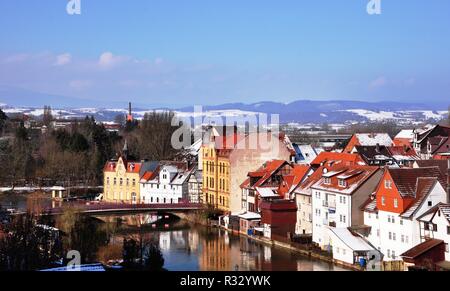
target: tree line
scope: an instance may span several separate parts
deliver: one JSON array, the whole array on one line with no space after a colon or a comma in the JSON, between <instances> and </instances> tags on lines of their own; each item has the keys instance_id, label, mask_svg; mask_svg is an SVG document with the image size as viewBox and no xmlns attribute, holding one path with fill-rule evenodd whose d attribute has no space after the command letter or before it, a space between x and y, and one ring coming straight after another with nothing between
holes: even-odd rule
<instances>
[{"instance_id":1,"label":"tree line","mask_svg":"<svg viewBox=\"0 0 450 291\"><path fill-rule=\"evenodd\" d=\"M107 160L118 157L126 138L131 156L137 160L147 159L154 160L172 159L177 153L170 144L172 133L177 129L171 125L174 112L155 112L147 113L141 121L125 121L119 132L108 131L103 124L96 122L93 117L88 116L64 128L57 129L52 127L53 118L50 107L46 107L43 115L39 121L41 127L27 127L25 121L10 118L0 109L0 184L4 186L23 186L27 185L42 186L62 182L69 186L75 183L83 183L83 185L101 185L103 177L103 168Z\"/></svg>"}]
</instances>

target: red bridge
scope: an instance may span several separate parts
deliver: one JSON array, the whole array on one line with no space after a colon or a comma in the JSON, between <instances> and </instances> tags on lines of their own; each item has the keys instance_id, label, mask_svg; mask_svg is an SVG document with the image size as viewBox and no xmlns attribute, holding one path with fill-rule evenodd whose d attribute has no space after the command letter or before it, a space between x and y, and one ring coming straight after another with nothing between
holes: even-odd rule
<instances>
[{"instance_id":1,"label":"red bridge","mask_svg":"<svg viewBox=\"0 0 450 291\"><path fill-rule=\"evenodd\" d=\"M44 213L48 213L52 215L57 215L62 214L67 207L72 207L77 213L96 214L121 213L131 213L154 212L186 212L203 209L205 205L196 203L188 203L166 204L125 204L103 203L95 203L90 202L86 203L66 203L63 207L51 208L44 210Z\"/></svg>"}]
</instances>

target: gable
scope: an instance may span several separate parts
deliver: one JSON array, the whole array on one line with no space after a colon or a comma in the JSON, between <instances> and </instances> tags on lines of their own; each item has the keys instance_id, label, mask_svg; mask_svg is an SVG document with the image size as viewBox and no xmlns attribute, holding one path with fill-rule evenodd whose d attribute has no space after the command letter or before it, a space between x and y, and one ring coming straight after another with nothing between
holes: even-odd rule
<instances>
[{"instance_id":1,"label":"gable","mask_svg":"<svg viewBox=\"0 0 450 291\"><path fill-rule=\"evenodd\" d=\"M390 175L389 171L385 171L383 176L378 185L376 192L377 208L382 211L397 213L399 214L403 212L405 202L399 192L397 187L394 182L391 175ZM390 188L387 188L385 181L390 181ZM395 198L397 201L397 207L395 207Z\"/></svg>"}]
</instances>

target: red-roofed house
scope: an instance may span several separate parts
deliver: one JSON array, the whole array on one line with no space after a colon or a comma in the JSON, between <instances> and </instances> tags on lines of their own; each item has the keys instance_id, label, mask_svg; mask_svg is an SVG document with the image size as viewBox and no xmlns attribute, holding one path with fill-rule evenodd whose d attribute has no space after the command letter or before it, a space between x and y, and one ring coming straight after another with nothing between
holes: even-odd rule
<instances>
[{"instance_id":1,"label":"red-roofed house","mask_svg":"<svg viewBox=\"0 0 450 291\"><path fill-rule=\"evenodd\" d=\"M242 220L249 220L245 217L252 217L252 220L255 220L256 216L252 214L261 214L261 206L263 202L268 202L278 200L284 200L291 201L294 197L291 193L300 183L305 178L311 167L304 165L299 165L291 164L283 160L273 160L267 162L261 167L254 171L248 173L248 178L241 184L242 194L242 207L246 213L241 216L241 232L247 232L250 224ZM295 229L295 219L292 225L292 234ZM266 224L266 234L271 224ZM290 205L287 210L291 211ZM279 207L276 211L281 211ZM290 223L290 221L285 221L285 223Z\"/></svg>"},{"instance_id":2,"label":"red-roofed house","mask_svg":"<svg viewBox=\"0 0 450 291\"><path fill-rule=\"evenodd\" d=\"M446 181L438 167L431 167L429 168L386 168L382 178L372 198L368 200L363 207L364 211L364 223L371 228L370 232L367 236L369 241L383 253L386 261L400 260L399 255L420 243L420 232L418 218L424 213L439 203L444 203L447 201L446 186Z\"/></svg>"},{"instance_id":3,"label":"red-roofed house","mask_svg":"<svg viewBox=\"0 0 450 291\"><path fill-rule=\"evenodd\" d=\"M416 151L421 157L423 159L430 159L433 155L437 155L441 153L450 152L450 143L449 139L450 135L450 127L447 126L437 125L434 126L427 126L426 128L414 130L414 139L413 144Z\"/></svg>"},{"instance_id":4,"label":"red-roofed house","mask_svg":"<svg viewBox=\"0 0 450 291\"><path fill-rule=\"evenodd\" d=\"M358 226L363 225L363 213L360 208L368 198L370 194L374 192L382 175L382 171L377 167L336 164L329 165L325 166L321 168L320 177L314 184L310 186L312 195L312 209L313 241L317 243L324 248L332 248L329 229L334 227L343 228Z\"/></svg>"},{"instance_id":5,"label":"red-roofed house","mask_svg":"<svg viewBox=\"0 0 450 291\"><path fill-rule=\"evenodd\" d=\"M348 153L326 152L322 152L311 162L311 166L317 168L319 167L326 162L338 162L342 164L351 165L365 165L364 161L359 154L352 153L352 154Z\"/></svg>"},{"instance_id":6,"label":"red-roofed house","mask_svg":"<svg viewBox=\"0 0 450 291\"><path fill-rule=\"evenodd\" d=\"M133 204L140 203L140 191L139 187L140 171L142 163L133 161L129 161L124 158L121 155L117 161L108 161L104 168L104 200L108 202L123 203L131 203Z\"/></svg>"},{"instance_id":7,"label":"red-roofed house","mask_svg":"<svg viewBox=\"0 0 450 291\"><path fill-rule=\"evenodd\" d=\"M358 146L374 146L378 145L383 146L391 146L394 144L392 140L388 134L386 133L357 133L352 136L352 137L343 151L345 153L355 153L356 151L355 147Z\"/></svg>"}]
</instances>

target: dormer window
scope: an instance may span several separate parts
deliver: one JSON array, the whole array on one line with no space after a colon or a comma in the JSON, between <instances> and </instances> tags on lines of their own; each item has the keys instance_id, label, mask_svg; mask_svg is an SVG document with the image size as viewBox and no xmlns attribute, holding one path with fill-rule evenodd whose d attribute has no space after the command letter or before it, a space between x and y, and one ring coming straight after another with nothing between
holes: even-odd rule
<instances>
[{"instance_id":1,"label":"dormer window","mask_svg":"<svg viewBox=\"0 0 450 291\"><path fill-rule=\"evenodd\" d=\"M331 178L327 177L326 177L324 181L324 183L328 185L331 184Z\"/></svg>"},{"instance_id":2,"label":"dormer window","mask_svg":"<svg viewBox=\"0 0 450 291\"><path fill-rule=\"evenodd\" d=\"M387 179L384 181L385 187L387 189L392 189L392 181Z\"/></svg>"},{"instance_id":3,"label":"dormer window","mask_svg":"<svg viewBox=\"0 0 450 291\"><path fill-rule=\"evenodd\" d=\"M346 180L342 179L338 179L338 185L341 187L346 187L347 185L347 184Z\"/></svg>"}]
</instances>

